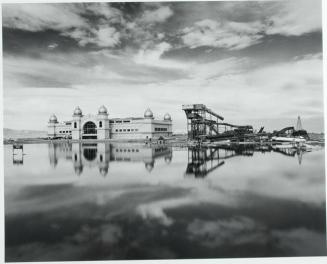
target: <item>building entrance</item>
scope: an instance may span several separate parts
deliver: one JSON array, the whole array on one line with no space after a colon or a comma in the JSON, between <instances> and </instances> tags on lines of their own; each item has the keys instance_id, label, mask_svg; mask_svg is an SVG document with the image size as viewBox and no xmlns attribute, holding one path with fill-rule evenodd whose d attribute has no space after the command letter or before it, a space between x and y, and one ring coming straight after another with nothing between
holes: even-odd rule
<instances>
[{"instance_id":1,"label":"building entrance","mask_svg":"<svg viewBox=\"0 0 327 264\"><path fill-rule=\"evenodd\" d=\"M97 128L94 122L89 121L85 123L83 127L83 134L82 138L85 139L97 139Z\"/></svg>"}]
</instances>

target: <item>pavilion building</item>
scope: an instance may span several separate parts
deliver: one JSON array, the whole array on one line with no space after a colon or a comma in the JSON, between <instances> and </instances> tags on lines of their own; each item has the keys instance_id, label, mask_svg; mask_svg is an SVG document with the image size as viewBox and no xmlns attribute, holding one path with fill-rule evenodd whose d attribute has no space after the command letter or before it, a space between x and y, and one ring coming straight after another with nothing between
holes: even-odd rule
<instances>
[{"instance_id":1,"label":"pavilion building","mask_svg":"<svg viewBox=\"0 0 327 264\"><path fill-rule=\"evenodd\" d=\"M157 139L170 137L172 134L172 121L171 117L167 112L163 117L163 119L155 119L152 111L148 108L145 112L143 117L114 118L110 118L106 106L101 106L98 110L97 114L82 115L82 110L78 107L75 108L71 120L62 122L58 122L57 118L53 113L48 122L48 138L70 138L74 140L90 139L107 140L105 139L129 140L136 139L143 140Z\"/></svg>"}]
</instances>

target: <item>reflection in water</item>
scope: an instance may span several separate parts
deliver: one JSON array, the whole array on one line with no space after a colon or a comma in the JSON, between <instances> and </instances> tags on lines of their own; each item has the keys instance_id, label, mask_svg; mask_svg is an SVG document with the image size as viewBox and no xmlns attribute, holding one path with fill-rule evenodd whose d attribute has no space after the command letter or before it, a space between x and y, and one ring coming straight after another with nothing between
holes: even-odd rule
<instances>
[{"instance_id":1,"label":"reflection in water","mask_svg":"<svg viewBox=\"0 0 327 264\"><path fill-rule=\"evenodd\" d=\"M16 165L23 165L24 161L24 156L23 145L19 146L18 147L13 145L12 152L13 160L13 164Z\"/></svg>"},{"instance_id":2,"label":"reflection in water","mask_svg":"<svg viewBox=\"0 0 327 264\"><path fill-rule=\"evenodd\" d=\"M230 145L215 147L202 147L194 146L188 148L188 163L185 175L193 175L197 178L198 177L204 177L221 166L225 164L225 160L233 157L240 156L244 156L251 157L256 152L264 153L267 152L274 152L282 154L286 156L293 157L297 155L299 164L301 165L304 150L299 148L294 148L293 146L277 145L238 145Z\"/></svg>"},{"instance_id":3,"label":"reflection in water","mask_svg":"<svg viewBox=\"0 0 327 264\"><path fill-rule=\"evenodd\" d=\"M155 158L164 157L166 163L169 164L172 159L172 148L167 145L155 145L151 146L143 144L135 144L117 143L113 144L105 143L52 143L48 145L49 149L49 156L50 164L54 169L57 165L59 159L72 160L75 172L78 175L82 174L84 166L93 167L97 166L101 175L105 176L108 172L110 162L144 162L147 171L151 172L155 164Z\"/></svg>"},{"instance_id":4,"label":"reflection in water","mask_svg":"<svg viewBox=\"0 0 327 264\"><path fill-rule=\"evenodd\" d=\"M80 143L63 144L24 144L24 162L20 167L13 164L12 146L5 146L5 261L44 261L156 259L255 257L314 256L326 255L326 225L324 152L322 148L306 152L285 146L230 146L210 148L172 148L167 145L148 146L141 144L113 143L84 144ZM296 158L306 154L304 162L299 165ZM93 177L99 174L109 177Z\"/></svg>"}]
</instances>

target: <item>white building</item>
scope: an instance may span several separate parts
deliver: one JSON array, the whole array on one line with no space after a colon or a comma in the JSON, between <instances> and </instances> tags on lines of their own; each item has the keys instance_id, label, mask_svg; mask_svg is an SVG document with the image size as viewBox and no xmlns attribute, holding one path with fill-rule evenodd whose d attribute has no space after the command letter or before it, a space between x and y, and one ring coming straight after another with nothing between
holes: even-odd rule
<instances>
[{"instance_id":1,"label":"white building","mask_svg":"<svg viewBox=\"0 0 327 264\"><path fill-rule=\"evenodd\" d=\"M167 113L164 115L162 120L155 119L151 110L147 109L144 114L144 117L114 118L108 118L108 112L105 106L101 106L96 115L83 115L82 110L78 107L76 107L73 113L72 120L59 123L56 116L53 114L50 118L48 124L48 138L72 138L73 140L88 139L96 139L100 140L111 139L145 139L149 140L153 139L166 138L172 136L172 123L171 116Z\"/></svg>"}]
</instances>

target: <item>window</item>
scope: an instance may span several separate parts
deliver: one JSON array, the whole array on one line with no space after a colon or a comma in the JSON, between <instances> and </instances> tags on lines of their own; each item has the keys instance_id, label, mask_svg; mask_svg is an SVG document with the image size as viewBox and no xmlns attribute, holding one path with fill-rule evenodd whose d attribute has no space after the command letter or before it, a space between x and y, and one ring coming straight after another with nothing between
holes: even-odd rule
<instances>
[{"instance_id":1,"label":"window","mask_svg":"<svg viewBox=\"0 0 327 264\"><path fill-rule=\"evenodd\" d=\"M138 129L135 129L135 131L138 131Z\"/></svg>"},{"instance_id":2,"label":"window","mask_svg":"<svg viewBox=\"0 0 327 264\"><path fill-rule=\"evenodd\" d=\"M130 120L125 120L122 122L126 123L130 123Z\"/></svg>"},{"instance_id":3,"label":"window","mask_svg":"<svg viewBox=\"0 0 327 264\"><path fill-rule=\"evenodd\" d=\"M74 122L74 128L77 128L77 124L78 123Z\"/></svg>"},{"instance_id":4,"label":"window","mask_svg":"<svg viewBox=\"0 0 327 264\"><path fill-rule=\"evenodd\" d=\"M114 123L114 121L112 120L110 120L109 123Z\"/></svg>"},{"instance_id":5,"label":"window","mask_svg":"<svg viewBox=\"0 0 327 264\"><path fill-rule=\"evenodd\" d=\"M96 130L96 126L93 122L89 121L90 122L86 122L83 128L84 135L85 134L96 134L97 132Z\"/></svg>"},{"instance_id":6,"label":"window","mask_svg":"<svg viewBox=\"0 0 327 264\"><path fill-rule=\"evenodd\" d=\"M122 123L122 121L116 121L116 123Z\"/></svg>"},{"instance_id":7,"label":"window","mask_svg":"<svg viewBox=\"0 0 327 264\"><path fill-rule=\"evenodd\" d=\"M119 129L120 132L122 132L122 129Z\"/></svg>"},{"instance_id":8,"label":"window","mask_svg":"<svg viewBox=\"0 0 327 264\"><path fill-rule=\"evenodd\" d=\"M158 127L160 128L155 128L155 131L167 131L167 128L162 128Z\"/></svg>"},{"instance_id":9,"label":"window","mask_svg":"<svg viewBox=\"0 0 327 264\"><path fill-rule=\"evenodd\" d=\"M128 132L130 132L130 129L127 129Z\"/></svg>"},{"instance_id":10,"label":"window","mask_svg":"<svg viewBox=\"0 0 327 264\"><path fill-rule=\"evenodd\" d=\"M99 127L102 128L102 121L99 122Z\"/></svg>"},{"instance_id":11,"label":"window","mask_svg":"<svg viewBox=\"0 0 327 264\"><path fill-rule=\"evenodd\" d=\"M123 129L124 132L126 132L126 129Z\"/></svg>"},{"instance_id":12,"label":"window","mask_svg":"<svg viewBox=\"0 0 327 264\"><path fill-rule=\"evenodd\" d=\"M118 132L118 129L114 130L117 132Z\"/></svg>"}]
</instances>

